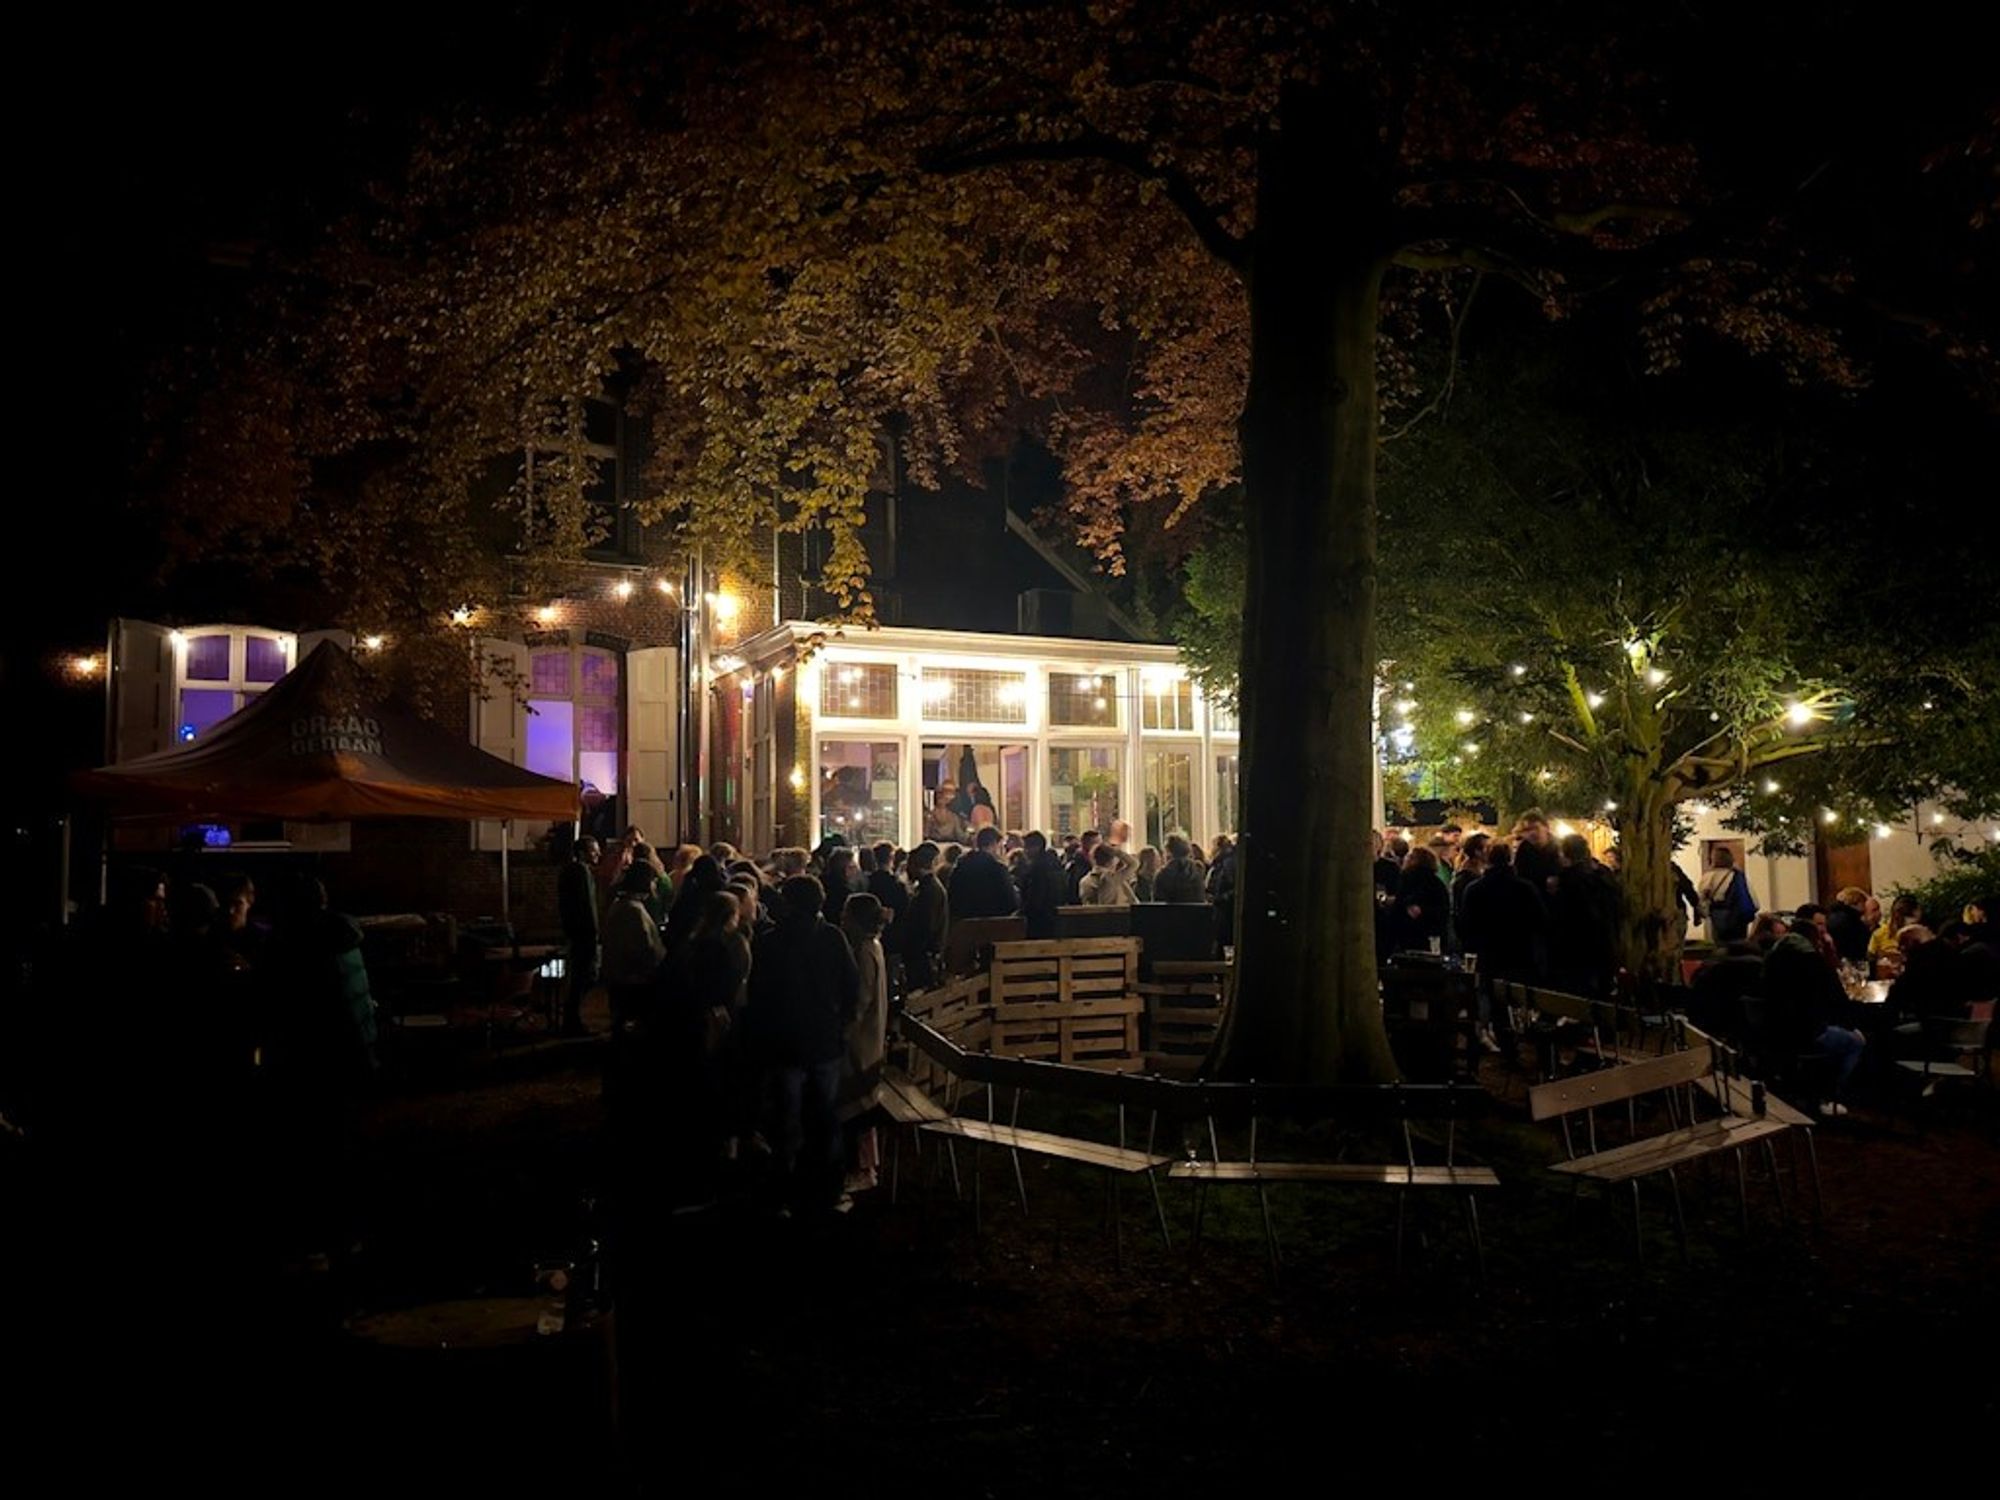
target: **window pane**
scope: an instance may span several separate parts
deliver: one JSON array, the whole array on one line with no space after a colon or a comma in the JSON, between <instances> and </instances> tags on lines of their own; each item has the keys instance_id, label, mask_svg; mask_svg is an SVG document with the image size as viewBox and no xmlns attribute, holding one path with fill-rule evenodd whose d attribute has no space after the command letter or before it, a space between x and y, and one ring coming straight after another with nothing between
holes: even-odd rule
<instances>
[{"instance_id":1,"label":"window pane","mask_svg":"<svg viewBox=\"0 0 2000 1500\"><path fill-rule=\"evenodd\" d=\"M235 693L225 689L184 689L181 694L177 740L192 741L232 714L236 706ZM219 637L226 643L228 637Z\"/></svg>"},{"instance_id":2,"label":"window pane","mask_svg":"<svg viewBox=\"0 0 2000 1500\"><path fill-rule=\"evenodd\" d=\"M577 757L578 768L577 773L578 779L606 796L615 796L618 790L617 771L618 756L613 752L580 751Z\"/></svg>"},{"instance_id":3,"label":"window pane","mask_svg":"<svg viewBox=\"0 0 2000 1500\"><path fill-rule=\"evenodd\" d=\"M598 401L586 401L584 407L585 429L584 434L586 442L594 446L612 447L617 443L618 415L617 408L610 403Z\"/></svg>"},{"instance_id":4,"label":"window pane","mask_svg":"<svg viewBox=\"0 0 2000 1500\"><path fill-rule=\"evenodd\" d=\"M1220 754L1215 757L1216 785L1216 826L1208 832L1212 835L1219 832L1234 835L1239 831L1239 772L1238 755L1233 754Z\"/></svg>"},{"instance_id":5,"label":"window pane","mask_svg":"<svg viewBox=\"0 0 2000 1500\"><path fill-rule=\"evenodd\" d=\"M585 705L576 710L577 742L580 752L615 752L618 748L619 717L616 708Z\"/></svg>"},{"instance_id":6,"label":"window pane","mask_svg":"<svg viewBox=\"0 0 2000 1500\"><path fill-rule=\"evenodd\" d=\"M828 662L821 668L820 711L822 715L882 719L895 719L898 715L896 667L891 663Z\"/></svg>"},{"instance_id":7,"label":"window pane","mask_svg":"<svg viewBox=\"0 0 2000 1500\"><path fill-rule=\"evenodd\" d=\"M1113 747L1058 747L1049 751L1052 813L1051 823L1055 837L1073 836L1093 827L1107 836L1120 810L1120 751Z\"/></svg>"},{"instance_id":8,"label":"window pane","mask_svg":"<svg viewBox=\"0 0 2000 1500\"><path fill-rule=\"evenodd\" d=\"M230 655L231 637L227 634L206 634L188 638L185 650L185 677L190 680L213 681L228 681L230 676Z\"/></svg>"},{"instance_id":9,"label":"window pane","mask_svg":"<svg viewBox=\"0 0 2000 1500\"><path fill-rule=\"evenodd\" d=\"M1096 674L1051 673L1049 680L1049 716L1051 725L1116 728L1119 721L1118 681L1116 675Z\"/></svg>"},{"instance_id":10,"label":"window pane","mask_svg":"<svg viewBox=\"0 0 2000 1500\"><path fill-rule=\"evenodd\" d=\"M526 725L527 745L525 764L533 772L571 782L576 778L573 706L570 702L533 699L529 701Z\"/></svg>"},{"instance_id":11,"label":"window pane","mask_svg":"<svg viewBox=\"0 0 2000 1500\"><path fill-rule=\"evenodd\" d=\"M618 697L619 675L618 657L607 652L586 649L580 656L580 673L581 677L580 696L585 698L614 700Z\"/></svg>"},{"instance_id":12,"label":"window pane","mask_svg":"<svg viewBox=\"0 0 2000 1500\"><path fill-rule=\"evenodd\" d=\"M885 840L900 841L900 744L893 742L823 740L820 744L820 838L840 832L850 845Z\"/></svg>"},{"instance_id":13,"label":"window pane","mask_svg":"<svg viewBox=\"0 0 2000 1500\"><path fill-rule=\"evenodd\" d=\"M1240 729L1238 713L1234 707L1226 704L1218 699L1210 698L1209 702L1211 726L1215 733L1238 733Z\"/></svg>"},{"instance_id":14,"label":"window pane","mask_svg":"<svg viewBox=\"0 0 2000 1500\"><path fill-rule=\"evenodd\" d=\"M278 681L286 671L285 652L281 641L261 636L247 636L246 641L245 682L270 684Z\"/></svg>"},{"instance_id":15,"label":"window pane","mask_svg":"<svg viewBox=\"0 0 2000 1500\"><path fill-rule=\"evenodd\" d=\"M1161 847L1169 834L1190 835L1193 822L1193 754L1187 751L1168 751L1149 748L1146 752L1146 842Z\"/></svg>"},{"instance_id":16,"label":"window pane","mask_svg":"<svg viewBox=\"0 0 2000 1500\"><path fill-rule=\"evenodd\" d=\"M1019 724L1027 721L1026 681L1023 673L980 669L928 668L923 669L923 718L938 721Z\"/></svg>"},{"instance_id":17,"label":"window pane","mask_svg":"<svg viewBox=\"0 0 2000 1500\"><path fill-rule=\"evenodd\" d=\"M1144 677L1142 681L1141 697L1143 710L1142 725L1144 729L1174 731L1194 729L1192 686L1188 680Z\"/></svg>"},{"instance_id":18,"label":"window pane","mask_svg":"<svg viewBox=\"0 0 2000 1500\"><path fill-rule=\"evenodd\" d=\"M568 649L533 652L531 659L531 686L534 693L567 698L572 694L571 654Z\"/></svg>"}]
</instances>

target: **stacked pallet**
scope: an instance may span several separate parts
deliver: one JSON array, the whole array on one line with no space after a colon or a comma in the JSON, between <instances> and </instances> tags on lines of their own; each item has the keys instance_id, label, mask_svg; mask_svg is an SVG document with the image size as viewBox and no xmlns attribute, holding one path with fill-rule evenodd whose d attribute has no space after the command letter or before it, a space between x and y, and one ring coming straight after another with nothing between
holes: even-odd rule
<instances>
[{"instance_id":1,"label":"stacked pallet","mask_svg":"<svg viewBox=\"0 0 2000 1500\"><path fill-rule=\"evenodd\" d=\"M1155 961L1150 967L1150 977L1137 986L1148 1016L1148 1045L1144 1060L1149 1068L1168 1076L1191 1077L1211 1050L1224 1016L1226 989L1231 966L1227 960Z\"/></svg>"},{"instance_id":2,"label":"stacked pallet","mask_svg":"<svg viewBox=\"0 0 2000 1500\"><path fill-rule=\"evenodd\" d=\"M1138 1021L1145 1005L1138 992L1139 940L1131 936L995 943L988 979L992 1031L991 1050L995 1055L1040 1058L1072 1064L1128 1069L1140 1064Z\"/></svg>"}]
</instances>

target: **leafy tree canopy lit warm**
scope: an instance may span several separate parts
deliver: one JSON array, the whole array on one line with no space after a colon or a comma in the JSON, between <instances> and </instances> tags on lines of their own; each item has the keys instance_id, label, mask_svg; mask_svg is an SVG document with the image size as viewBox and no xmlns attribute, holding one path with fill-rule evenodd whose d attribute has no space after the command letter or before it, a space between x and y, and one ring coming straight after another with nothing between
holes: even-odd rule
<instances>
[{"instance_id":1,"label":"leafy tree canopy lit warm","mask_svg":"<svg viewBox=\"0 0 2000 1500\"><path fill-rule=\"evenodd\" d=\"M1852 385L1863 374L1820 316L1853 289L1852 271L1807 256L1772 202L1807 173L1797 137L1854 117L1851 97L1821 97L1794 67L1798 36L1732 15L1725 38L1645 7L950 3L946 0L743 0L589 50L553 72L539 113L460 121L431 133L403 179L272 300L269 337L203 387L191 429L208 475L197 536L364 596L393 624L441 620L475 570L497 455L539 455L508 490L505 520L524 562L564 555L588 535L581 402L612 382L651 420L656 469L643 506L726 556L768 525L827 529L835 598L865 615L868 565L853 534L883 427L906 435L918 479L1032 426L1064 460L1074 532L1116 566L1134 507L1169 516L1240 483L1247 522L1239 1003L1232 1011L1228 1065L1264 1077L1379 1075L1389 1067L1375 995L1367 869L1358 858L1369 822L1367 712L1376 656L1374 464L1382 399L1421 414L1410 339L1429 322L1447 339L1468 293L1435 280L1471 270L1527 288L1553 312L1613 268L1646 297L1648 357L1668 365L1698 336L1750 347L1795 376ZM377 567L389 537L400 567Z\"/></svg>"}]
</instances>

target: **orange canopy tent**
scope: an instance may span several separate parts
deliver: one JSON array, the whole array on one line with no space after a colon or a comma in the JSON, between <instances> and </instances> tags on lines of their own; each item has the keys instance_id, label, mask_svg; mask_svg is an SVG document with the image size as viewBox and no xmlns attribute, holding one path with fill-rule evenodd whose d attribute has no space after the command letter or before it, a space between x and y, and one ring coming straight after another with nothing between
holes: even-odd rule
<instances>
[{"instance_id":1,"label":"orange canopy tent","mask_svg":"<svg viewBox=\"0 0 2000 1500\"><path fill-rule=\"evenodd\" d=\"M394 817L569 821L577 816L579 787L528 771L501 760L388 699L366 682L347 651L325 640L297 668L241 710L185 746L75 775L76 790L105 803L114 817L187 822L244 818L320 821Z\"/></svg>"}]
</instances>

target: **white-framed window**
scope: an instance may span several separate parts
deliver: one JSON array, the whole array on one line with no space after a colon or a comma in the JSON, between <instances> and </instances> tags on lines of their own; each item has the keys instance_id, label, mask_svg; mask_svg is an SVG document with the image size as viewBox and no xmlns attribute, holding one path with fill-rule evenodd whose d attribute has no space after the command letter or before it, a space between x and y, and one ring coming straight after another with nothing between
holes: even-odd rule
<instances>
[{"instance_id":1,"label":"white-framed window","mask_svg":"<svg viewBox=\"0 0 2000 1500\"><path fill-rule=\"evenodd\" d=\"M1053 730L1082 729L1118 729L1121 724L1121 673L1096 671L1051 670L1048 674L1048 725Z\"/></svg>"},{"instance_id":2,"label":"white-framed window","mask_svg":"<svg viewBox=\"0 0 2000 1500\"><path fill-rule=\"evenodd\" d=\"M898 740L871 740L828 736L820 739L817 744L820 787L819 839L839 832L852 846L901 839L901 821L903 744Z\"/></svg>"},{"instance_id":3,"label":"white-framed window","mask_svg":"<svg viewBox=\"0 0 2000 1500\"><path fill-rule=\"evenodd\" d=\"M1191 836L1195 825L1194 810L1195 768L1199 747L1183 745L1164 745L1148 742L1144 748L1145 842L1161 848L1170 834Z\"/></svg>"},{"instance_id":4,"label":"white-framed window","mask_svg":"<svg viewBox=\"0 0 2000 1500\"><path fill-rule=\"evenodd\" d=\"M1216 833L1227 833L1233 836L1239 832L1240 816L1240 764L1238 752L1233 749L1216 751L1214 758L1216 806L1215 826L1210 831L1211 837Z\"/></svg>"},{"instance_id":5,"label":"white-framed window","mask_svg":"<svg viewBox=\"0 0 2000 1500\"><path fill-rule=\"evenodd\" d=\"M524 765L532 771L595 789L606 797L616 796L620 788L619 759L622 723L621 664L617 653L595 646L548 643L530 647Z\"/></svg>"},{"instance_id":6,"label":"white-framed window","mask_svg":"<svg viewBox=\"0 0 2000 1500\"><path fill-rule=\"evenodd\" d=\"M820 669L819 710L820 717L894 720L899 717L899 674L895 663L885 662L828 661Z\"/></svg>"},{"instance_id":7,"label":"white-framed window","mask_svg":"<svg viewBox=\"0 0 2000 1500\"><path fill-rule=\"evenodd\" d=\"M1055 839L1080 834L1090 828L1108 836L1112 823L1120 818L1122 806L1124 748L1116 745L1052 746L1049 751L1050 829Z\"/></svg>"},{"instance_id":8,"label":"white-framed window","mask_svg":"<svg viewBox=\"0 0 2000 1500\"><path fill-rule=\"evenodd\" d=\"M947 723L1021 725L1028 722L1027 676L1026 672L970 667L925 666L921 669L922 717L925 722Z\"/></svg>"},{"instance_id":9,"label":"white-framed window","mask_svg":"<svg viewBox=\"0 0 2000 1500\"><path fill-rule=\"evenodd\" d=\"M296 637L287 633L242 626L204 626L173 632L175 675L175 740L191 743L282 678L295 665Z\"/></svg>"},{"instance_id":10,"label":"white-framed window","mask_svg":"<svg viewBox=\"0 0 2000 1500\"><path fill-rule=\"evenodd\" d=\"M1196 732L1193 685L1186 677L1147 669L1141 672L1140 700L1141 704L1141 727L1148 732Z\"/></svg>"},{"instance_id":11,"label":"white-framed window","mask_svg":"<svg viewBox=\"0 0 2000 1500\"><path fill-rule=\"evenodd\" d=\"M754 848L767 851L775 842L776 736L776 711L777 679L767 672L757 680L752 697L751 748L751 828Z\"/></svg>"},{"instance_id":12,"label":"white-framed window","mask_svg":"<svg viewBox=\"0 0 2000 1500\"><path fill-rule=\"evenodd\" d=\"M1240 718L1236 707L1204 693L1204 700L1208 708L1210 727L1212 734L1234 736L1240 734Z\"/></svg>"}]
</instances>

